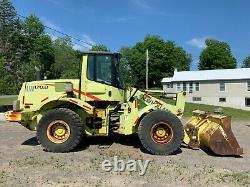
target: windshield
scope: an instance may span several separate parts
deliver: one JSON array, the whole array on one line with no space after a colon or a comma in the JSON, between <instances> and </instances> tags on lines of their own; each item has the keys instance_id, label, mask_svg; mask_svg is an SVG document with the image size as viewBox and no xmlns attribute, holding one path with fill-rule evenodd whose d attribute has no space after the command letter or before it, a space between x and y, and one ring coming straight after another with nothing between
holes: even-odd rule
<instances>
[{"instance_id":1,"label":"windshield","mask_svg":"<svg viewBox=\"0 0 250 187\"><path fill-rule=\"evenodd\" d=\"M118 88L123 88L121 82L119 66L119 56L110 54L106 55L100 54L96 54L98 55L89 55L88 58L88 74L87 76L89 80L91 80L105 84L111 85Z\"/></svg>"}]
</instances>

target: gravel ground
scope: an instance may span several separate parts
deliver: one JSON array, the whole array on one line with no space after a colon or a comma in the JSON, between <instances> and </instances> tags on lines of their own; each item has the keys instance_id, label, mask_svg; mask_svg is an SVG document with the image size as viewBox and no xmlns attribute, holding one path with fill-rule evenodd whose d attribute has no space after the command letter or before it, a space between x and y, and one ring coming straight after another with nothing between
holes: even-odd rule
<instances>
[{"instance_id":1,"label":"gravel ground","mask_svg":"<svg viewBox=\"0 0 250 187\"><path fill-rule=\"evenodd\" d=\"M88 146L83 142L78 149L70 153L59 154L44 152L36 140L35 133L28 130L16 123L0 122L1 129L0 134L0 158L1 162L0 169L0 186L100 186L201 186L250 186L250 122L242 121L233 121L232 127L236 137L243 148L245 153L242 158L230 157L220 157L206 153L200 150L192 150L182 147L175 155L167 156L155 156L145 153L141 150L139 140L135 137L122 137L114 138L115 140L104 138L91 138L87 140ZM137 159L150 160L149 166L144 176L139 176L139 172L106 172L101 169L101 162L106 159L113 160L114 155L126 161L130 159Z\"/></svg>"}]
</instances>

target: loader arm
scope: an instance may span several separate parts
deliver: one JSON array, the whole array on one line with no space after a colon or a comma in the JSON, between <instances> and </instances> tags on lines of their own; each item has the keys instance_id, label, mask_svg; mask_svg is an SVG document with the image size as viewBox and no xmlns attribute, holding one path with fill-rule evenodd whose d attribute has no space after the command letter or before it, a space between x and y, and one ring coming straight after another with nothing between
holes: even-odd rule
<instances>
[{"instance_id":1,"label":"loader arm","mask_svg":"<svg viewBox=\"0 0 250 187\"><path fill-rule=\"evenodd\" d=\"M177 116L180 119L182 116L184 111L186 94L183 92L173 94L175 101L174 99L175 104L165 102L149 94L149 90L144 92L134 88L127 90L126 97L127 102L122 104L122 107L124 111L121 115L120 118L120 122L121 124L119 133L127 135L132 134L137 132L138 125L145 115L153 111L158 110L165 110L170 112Z\"/></svg>"},{"instance_id":2,"label":"loader arm","mask_svg":"<svg viewBox=\"0 0 250 187\"><path fill-rule=\"evenodd\" d=\"M179 118L181 118L184 112L186 95L186 92L170 93L172 96L174 100L170 103L165 102L153 96L151 96L154 94L160 92L155 91L155 90L151 92L150 90L146 90L145 92L139 91L135 94L135 97L139 100L139 104L143 105L141 106L143 107L150 106L155 109L157 109L169 111L174 114ZM149 93L154 93L151 95L151 94ZM174 104L172 103L173 101L174 103Z\"/></svg>"}]
</instances>

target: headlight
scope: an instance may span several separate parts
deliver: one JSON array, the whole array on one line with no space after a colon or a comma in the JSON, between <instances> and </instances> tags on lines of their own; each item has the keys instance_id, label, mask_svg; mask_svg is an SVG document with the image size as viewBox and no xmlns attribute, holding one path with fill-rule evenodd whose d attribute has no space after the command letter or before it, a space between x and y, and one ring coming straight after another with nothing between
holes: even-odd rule
<instances>
[{"instance_id":1,"label":"headlight","mask_svg":"<svg viewBox=\"0 0 250 187\"><path fill-rule=\"evenodd\" d=\"M66 83L65 88L66 93L73 93L73 84L71 83Z\"/></svg>"}]
</instances>

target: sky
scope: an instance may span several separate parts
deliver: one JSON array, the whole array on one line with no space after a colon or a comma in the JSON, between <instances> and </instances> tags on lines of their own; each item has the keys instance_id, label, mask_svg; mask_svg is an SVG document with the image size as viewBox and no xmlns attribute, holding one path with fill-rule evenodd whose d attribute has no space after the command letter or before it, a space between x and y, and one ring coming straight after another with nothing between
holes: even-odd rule
<instances>
[{"instance_id":1,"label":"sky","mask_svg":"<svg viewBox=\"0 0 250 187\"><path fill-rule=\"evenodd\" d=\"M143 40L146 35L158 35L167 40L172 40L179 46L183 47L186 51L192 55L193 61L191 67L192 70L196 70L201 51L206 47L204 42L206 38L211 38L226 42L230 44L232 51L238 62L238 67L240 67L245 57L250 55L250 0L101 0L19 0L12 0L13 3L18 13L24 16L28 16L33 13L40 18L43 23L47 26L75 37L92 44L103 44L113 51L117 51L123 46L133 46L138 42ZM88 50L89 45L75 42L74 48L82 50ZM58 33L47 30L54 39L60 35Z\"/></svg>"}]
</instances>

